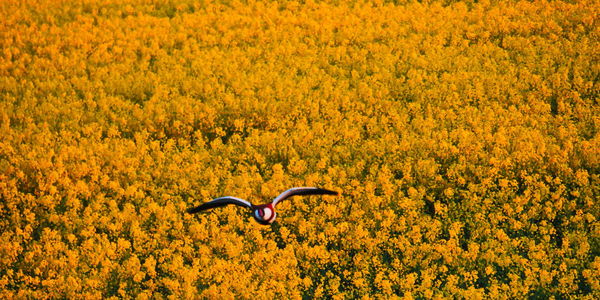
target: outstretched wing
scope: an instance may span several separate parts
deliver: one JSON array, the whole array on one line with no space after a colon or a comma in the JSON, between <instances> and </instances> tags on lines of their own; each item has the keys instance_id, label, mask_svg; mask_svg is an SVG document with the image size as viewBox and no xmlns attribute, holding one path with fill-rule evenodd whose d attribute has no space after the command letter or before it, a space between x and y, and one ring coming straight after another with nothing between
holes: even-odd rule
<instances>
[{"instance_id":1,"label":"outstretched wing","mask_svg":"<svg viewBox=\"0 0 600 300\"><path fill-rule=\"evenodd\" d=\"M251 203L245 200L238 198L230 196L225 196L227 197L222 197L214 199L199 206L191 208L186 211L191 214L199 212L205 210L217 207L225 206L231 204L249 208L253 207Z\"/></svg>"},{"instance_id":2,"label":"outstretched wing","mask_svg":"<svg viewBox=\"0 0 600 300\"><path fill-rule=\"evenodd\" d=\"M273 200L272 204L274 207L281 201L293 196L300 195L338 195L339 193L334 191L313 187L294 187L296 188L291 188L282 193L277 197Z\"/></svg>"}]
</instances>

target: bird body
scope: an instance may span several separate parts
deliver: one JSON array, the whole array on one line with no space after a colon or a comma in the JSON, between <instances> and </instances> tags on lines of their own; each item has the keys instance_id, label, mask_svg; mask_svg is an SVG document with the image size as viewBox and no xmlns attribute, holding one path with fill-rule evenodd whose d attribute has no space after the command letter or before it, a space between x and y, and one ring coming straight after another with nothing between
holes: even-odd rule
<instances>
[{"instance_id":1,"label":"bird body","mask_svg":"<svg viewBox=\"0 0 600 300\"><path fill-rule=\"evenodd\" d=\"M338 192L314 187L296 187L287 190L279 195L270 203L258 205L255 205L245 200L231 196L219 197L203 204L199 206L188 209L187 212L191 214L217 207L225 206L230 204L244 207L249 209L252 211L252 215L257 222L263 225L270 225L276 218L277 214L275 210L275 206L282 201L293 196L300 195L338 195Z\"/></svg>"},{"instance_id":2,"label":"bird body","mask_svg":"<svg viewBox=\"0 0 600 300\"><path fill-rule=\"evenodd\" d=\"M259 223L263 225L268 225L272 223L275 219L276 217L276 213L272 203L268 203L268 204L259 205L253 207L253 212L252 214L255 220Z\"/></svg>"}]
</instances>

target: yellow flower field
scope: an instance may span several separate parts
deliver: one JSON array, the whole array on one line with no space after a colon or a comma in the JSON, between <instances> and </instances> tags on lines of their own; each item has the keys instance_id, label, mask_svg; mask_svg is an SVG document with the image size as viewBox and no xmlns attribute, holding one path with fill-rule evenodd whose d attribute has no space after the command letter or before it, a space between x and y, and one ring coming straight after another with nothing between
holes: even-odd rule
<instances>
[{"instance_id":1,"label":"yellow flower field","mask_svg":"<svg viewBox=\"0 0 600 300\"><path fill-rule=\"evenodd\" d=\"M364 1L29 0L0 0L0 299L103 298L163 299L202 298L218 299L409 298L509 299L518 298L600 298L600 4L596 1ZM242 208L230 206L191 216L184 210L219 196L232 195L262 204L292 186L317 186L342 192L340 196L297 197L281 203L273 226L260 226Z\"/></svg>"}]
</instances>

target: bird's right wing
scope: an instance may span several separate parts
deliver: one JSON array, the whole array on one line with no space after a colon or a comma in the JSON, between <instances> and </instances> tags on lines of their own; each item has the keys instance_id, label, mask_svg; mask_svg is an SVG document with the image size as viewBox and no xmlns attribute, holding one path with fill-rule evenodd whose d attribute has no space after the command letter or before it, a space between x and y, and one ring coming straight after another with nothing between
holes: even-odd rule
<instances>
[{"instance_id":1,"label":"bird's right wing","mask_svg":"<svg viewBox=\"0 0 600 300\"><path fill-rule=\"evenodd\" d=\"M224 206L231 204L240 206L248 208L252 208L252 204L245 200L238 198L230 196L225 196L227 197L222 197L214 199L199 206L191 208L186 211L191 214L213 208Z\"/></svg>"},{"instance_id":2,"label":"bird's right wing","mask_svg":"<svg viewBox=\"0 0 600 300\"><path fill-rule=\"evenodd\" d=\"M293 196L300 195L339 195L339 193L335 191L324 189L313 187L294 187L296 188L291 188L285 191L278 196L272 201L272 205L275 206L281 201Z\"/></svg>"}]
</instances>

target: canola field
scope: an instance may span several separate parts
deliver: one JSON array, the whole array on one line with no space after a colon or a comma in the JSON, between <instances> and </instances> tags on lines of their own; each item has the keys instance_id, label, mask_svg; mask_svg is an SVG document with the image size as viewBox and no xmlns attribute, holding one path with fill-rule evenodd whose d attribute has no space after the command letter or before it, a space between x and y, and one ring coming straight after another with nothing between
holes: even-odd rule
<instances>
[{"instance_id":1,"label":"canola field","mask_svg":"<svg viewBox=\"0 0 600 300\"><path fill-rule=\"evenodd\" d=\"M361 1L23 0L0 0L0 299L74 298L79 299L240 299L457 298L461 299L566 298L600 298L600 103L600 4L596 1ZM263 204L292 186L314 186L337 190L341 196L295 197L278 205L278 218L272 226L260 226L242 208L230 206L194 215L185 214L185 209L228 194Z\"/></svg>"}]
</instances>

